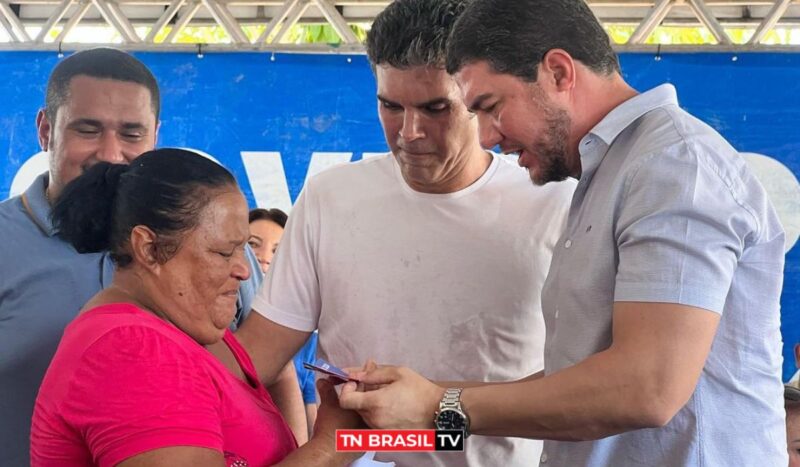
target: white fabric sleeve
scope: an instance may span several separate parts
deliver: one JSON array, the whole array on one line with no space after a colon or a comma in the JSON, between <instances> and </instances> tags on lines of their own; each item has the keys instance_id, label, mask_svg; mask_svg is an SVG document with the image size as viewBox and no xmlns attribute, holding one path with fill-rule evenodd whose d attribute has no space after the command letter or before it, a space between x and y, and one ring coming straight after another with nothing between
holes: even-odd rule
<instances>
[{"instance_id":1,"label":"white fabric sleeve","mask_svg":"<svg viewBox=\"0 0 800 467\"><path fill-rule=\"evenodd\" d=\"M319 218L313 197L310 193L310 184L307 184L293 208L278 248L265 278L263 285L253 300L253 310L277 324L301 331L312 332L317 328L321 304L319 286L316 267Z\"/></svg>"},{"instance_id":2,"label":"white fabric sleeve","mask_svg":"<svg viewBox=\"0 0 800 467\"><path fill-rule=\"evenodd\" d=\"M713 165L713 158L705 154L691 155L698 149L689 145L676 151L679 155L659 153L644 159L625 185L626 191L618 208L619 214L615 232L619 252L614 301L633 301L683 304L722 313L737 264L746 243L757 234L758 227L751 210L740 202L731 181L723 179Z\"/></svg>"}]
</instances>

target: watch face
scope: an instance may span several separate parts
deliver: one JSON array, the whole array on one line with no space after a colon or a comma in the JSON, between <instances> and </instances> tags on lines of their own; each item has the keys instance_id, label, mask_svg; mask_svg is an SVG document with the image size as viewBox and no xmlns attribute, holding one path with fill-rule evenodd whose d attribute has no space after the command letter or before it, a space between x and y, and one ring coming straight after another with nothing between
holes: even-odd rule
<instances>
[{"instance_id":1,"label":"watch face","mask_svg":"<svg viewBox=\"0 0 800 467\"><path fill-rule=\"evenodd\" d=\"M463 414L456 410L450 409L445 409L440 411L437 417L437 429L446 430L465 430L465 418Z\"/></svg>"}]
</instances>

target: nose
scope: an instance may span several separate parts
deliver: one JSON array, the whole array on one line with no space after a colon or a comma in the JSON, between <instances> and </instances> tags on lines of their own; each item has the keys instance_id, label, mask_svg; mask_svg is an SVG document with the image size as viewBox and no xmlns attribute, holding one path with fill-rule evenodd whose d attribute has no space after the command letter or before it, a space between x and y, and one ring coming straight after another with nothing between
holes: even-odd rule
<instances>
[{"instance_id":1,"label":"nose","mask_svg":"<svg viewBox=\"0 0 800 467\"><path fill-rule=\"evenodd\" d=\"M403 125L400 132L400 136L407 142L423 138L425 135L422 126L421 117L418 112L411 110L413 111L405 111L403 118Z\"/></svg>"},{"instance_id":2,"label":"nose","mask_svg":"<svg viewBox=\"0 0 800 467\"><path fill-rule=\"evenodd\" d=\"M498 130L494 123L490 118L483 116L478 116L479 136L480 143L483 148L490 149L498 145L503 140L503 136Z\"/></svg>"},{"instance_id":3,"label":"nose","mask_svg":"<svg viewBox=\"0 0 800 467\"><path fill-rule=\"evenodd\" d=\"M122 145L115 131L106 131L101 138L97 152L97 159L101 161L112 163L123 163L125 160L122 149Z\"/></svg>"},{"instance_id":4,"label":"nose","mask_svg":"<svg viewBox=\"0 0 800 467\"><path fill-rule=\"evenodd\" d=\"M235 255L236 259L232 262L231 267L231 276L236 278L237 280L242 281L246 280L250 277L251 273L249 263L245 255L241 254L242 255Z\"/></svg>"}]
</instances>

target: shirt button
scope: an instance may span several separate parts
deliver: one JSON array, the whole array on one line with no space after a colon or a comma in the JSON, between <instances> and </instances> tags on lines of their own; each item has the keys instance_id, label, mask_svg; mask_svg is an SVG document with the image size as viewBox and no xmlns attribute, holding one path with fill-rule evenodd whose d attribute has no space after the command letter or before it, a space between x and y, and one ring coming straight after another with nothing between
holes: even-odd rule
<instances>
[{"instance_id":1,"label":"shirt button","mask_svg":"<svg viewBox=\"0 0 800 467\"><path fill-rule=\"evenodd\" d=\"M546 453L544 451L541 455L540 459L540 463L546 463L548 459L548 457Z\"/></svg>"},{"instance_id":2,"label":"shirt button","mask_svg":"<svg viewBox=\"0 0 800 467\"><path fill-rule=\"evenodd\" d=\"M564 245L566 249L568 249L570 248L572 244L571 240L566 240L566 241Z\"/></svg>"}]
</instances>

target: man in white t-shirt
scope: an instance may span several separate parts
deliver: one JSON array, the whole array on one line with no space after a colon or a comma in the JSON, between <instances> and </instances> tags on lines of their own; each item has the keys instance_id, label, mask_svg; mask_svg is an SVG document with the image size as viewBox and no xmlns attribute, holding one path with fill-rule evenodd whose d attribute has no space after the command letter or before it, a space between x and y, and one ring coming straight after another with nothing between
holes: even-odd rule
<instances>
[{"instance_id":1,"label":"man in white t-shirt","mask_svg":"<svg viewBox=\"0 0 800 467\"><path fill-rule=\"evenodd\" d=\"M309 181L294 208L278 251L248 317L237 335L248 349L262 377L269 381L300 347L312 331L319 329L319 355L339 366L359 366L370 357L384 363L412 365L429 378L441 380L511 381L543 369L544 326L539 297L555 244L563 228L574 183L534 186L523 168L480 147L476 121L462 103L456 83L444 70L444 51L448 30L466 3L461 0L397 0L377 17L367 40L367 51L376 75L379 114L391 153L327 170ZM539 462L540 441L505 438L469 438L465 453L386 455L400 465L521 466Z\"/></svg>"}]
</instances>

